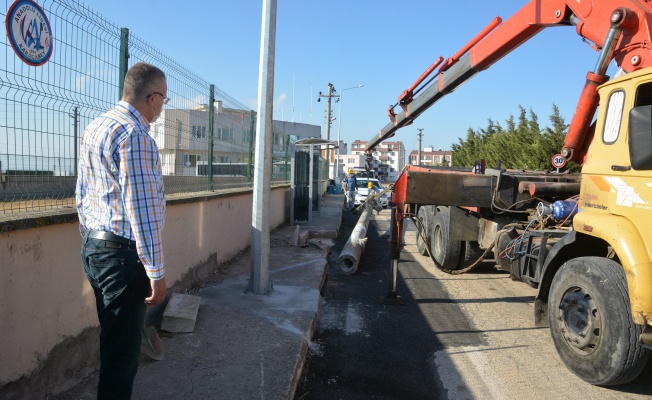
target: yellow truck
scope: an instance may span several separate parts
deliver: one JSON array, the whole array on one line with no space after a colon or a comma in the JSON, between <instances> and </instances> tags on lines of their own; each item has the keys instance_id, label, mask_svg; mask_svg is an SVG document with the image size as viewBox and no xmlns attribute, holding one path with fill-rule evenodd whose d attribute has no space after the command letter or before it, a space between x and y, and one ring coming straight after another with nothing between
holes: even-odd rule
<instances>
[{"instance_id":1,"label":"yellow truck","mask_svg":"<svg viewBox=\"0 0 652 400\"><path fill-rule=\"evenodd\" d=\"M397 104L389 108L390 123L368 142L367 152L370 156L374 148L472 76L489 66L543 29L553 26L571 26L599 51L598 66L588 74L559 159L582 163L581 174L490 169L481 164L468 168L407 166L397 180L391 202L392 222L390 233L390 287L387 298L396 300L396 276L406 217L418 223L417 247L422 254L429 254L439 268L450 273L462 273L493 257L499 268L510 272L512 278L536 287L535 324L548 327L561 360L579 377L595 385L618 385L634 380L644 368L652 350L652 30L652 3L640 0L533 0L505 22L498 18L452 57L435 61L414 84L400 95ZM614 60L623 74L613 79L605 74L610 61ZM400 105L400 113L393 112Z\"/></svg>"}]
</instances>

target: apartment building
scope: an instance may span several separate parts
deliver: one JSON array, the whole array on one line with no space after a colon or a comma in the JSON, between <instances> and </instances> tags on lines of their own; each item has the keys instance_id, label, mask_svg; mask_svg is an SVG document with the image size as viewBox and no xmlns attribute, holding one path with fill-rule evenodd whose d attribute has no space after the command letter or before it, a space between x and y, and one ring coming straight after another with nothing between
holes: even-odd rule
<instances>
[{"instance_id":1,"label":"apartment building","mask_svg":"<svg viewBox=\"0 0 652 400\"><path fill-rule=\"evenodd\" d=\"M209 110L207 104L194 109L164 109L161 115L152 126L150 134L156 141L161 159L163 175L171 175L191 176L200 174L201 165L206 165L209 158ZM222 102L216 102L213 120L213 163L224 164L250 164L253 157L255 138L255 114L248 110L233 109L222 107ZM273 157L288 157L292 141L305 138L321 137L321 126L273 120Z\"/></svg>"},{"instance_id":2,"label":"apartment building","mask_svg":"<svg viewBox=\"0 0 652 400\"><path fill-rule=\"evenodd\" d=\"M409 163L412 165L437 166L452 166L452 151L450 151L439 149L435 150L433 146L426 146L421 153L421 163L418 162L418 150L414 150L410 152L409 159Z\"/></svg>"},{"instance_id":3,"label":"apartment building","mask_svg":"<svg viewBox=\"0 0 652 400\"><path fill-rule=\"evenodd\" d=\"M405 147L401 141L383 142L375 148L372 154L372 169L377 172L378 179L382 181L394 182L402 170L405 164ZM351 149L351 154L365 156L364 151L368 142L366 141L355 140L352 144Z\"/></svg>"}]
</instances>

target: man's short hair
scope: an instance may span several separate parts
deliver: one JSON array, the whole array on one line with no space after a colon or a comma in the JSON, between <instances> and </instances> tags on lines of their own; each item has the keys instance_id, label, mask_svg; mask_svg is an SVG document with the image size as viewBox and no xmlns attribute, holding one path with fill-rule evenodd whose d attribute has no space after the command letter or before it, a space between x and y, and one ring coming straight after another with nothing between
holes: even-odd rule
<instances>
[{"instance_id":1,"label":"man's short hair","mask_svg":"<svg viewBox=\"0 0 652 400\"><path fill-rule=\"evenodd\" d=\"M160 81L166 79L164 72L152 64L142 62L134 64L127 72L124 81L123 94L122 98L129 98L133 100L138 100L150 94L153 89Z\"/></svg>"}]
</instances>

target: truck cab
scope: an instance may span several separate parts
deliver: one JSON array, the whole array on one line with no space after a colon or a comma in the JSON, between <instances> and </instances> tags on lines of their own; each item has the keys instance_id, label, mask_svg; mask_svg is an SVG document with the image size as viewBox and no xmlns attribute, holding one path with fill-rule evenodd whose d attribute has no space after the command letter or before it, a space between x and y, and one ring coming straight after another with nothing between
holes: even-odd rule
<instances>
[{"instance_id":1,"label":"truck cab","mask_svg":"<svg viewBox=\"0 0 652 400\"><path fill-rule=\"evenodd\" d=\"M634 320L639 324L652 324L652 83L652 67L613 79L599 88L601 106L597 117L595 134L582 169L582 180L579 205L580 209L573 222L574 229L579 233L597 238L606 243L613 251L613 257L622 264L627 278Z\"/></svg>"}]
</instances>

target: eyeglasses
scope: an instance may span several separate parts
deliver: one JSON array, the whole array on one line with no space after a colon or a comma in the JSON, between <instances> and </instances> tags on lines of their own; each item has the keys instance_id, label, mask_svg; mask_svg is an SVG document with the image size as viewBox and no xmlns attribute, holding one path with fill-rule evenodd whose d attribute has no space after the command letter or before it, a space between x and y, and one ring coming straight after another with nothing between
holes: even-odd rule
<instances>
[{"instance_id":1,"label":"eyeglasses","mask_svg":"<svg viewBox=\"0 0 652 400\"><path fill-rule=\"evenodd\" d=\"M154 92L146 96L147 100L148 99L155 94L156 94L160 95L163 99L163 104L168 104L170 100L170 99L162 94L163 93L158 92Z\"/></svg>"}]
</instances>

